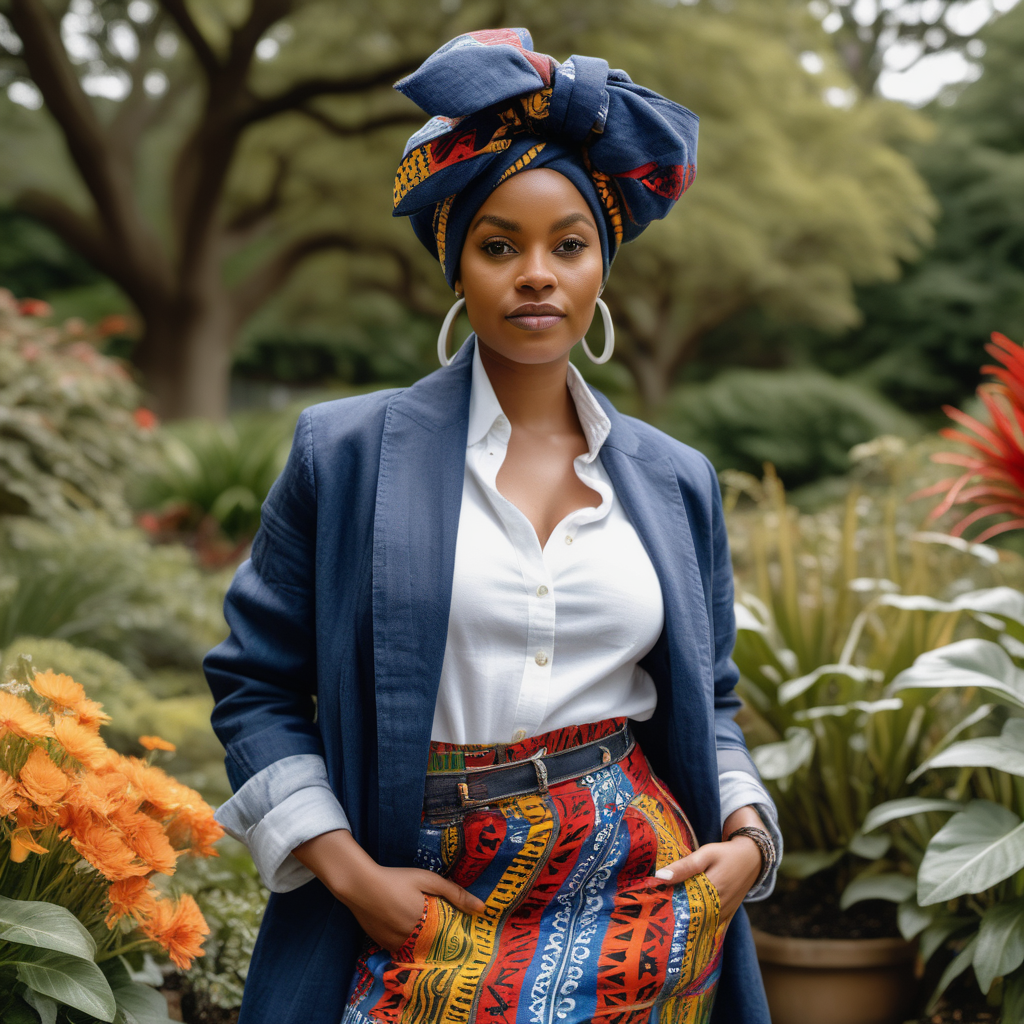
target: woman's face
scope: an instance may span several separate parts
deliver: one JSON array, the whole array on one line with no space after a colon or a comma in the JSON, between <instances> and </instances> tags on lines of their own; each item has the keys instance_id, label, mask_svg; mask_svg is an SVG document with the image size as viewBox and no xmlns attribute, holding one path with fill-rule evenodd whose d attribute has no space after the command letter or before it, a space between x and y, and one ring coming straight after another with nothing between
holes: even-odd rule
<instances>
[{"instance_id":1,"label":"woman's face","mask_svg":"<svg viewBox=\"0 0 1024 1024\"><path fill-rule=\"evenodd\" d=\"M475 215L463 248L456 290L465 294L467 317L481 342L498 356L512 362L538 364L561 360L582 337L592 322L603 275L600 237L588 204L568 178L546 167L517 173L495 189Z\"/></svg>"}]
</instances>

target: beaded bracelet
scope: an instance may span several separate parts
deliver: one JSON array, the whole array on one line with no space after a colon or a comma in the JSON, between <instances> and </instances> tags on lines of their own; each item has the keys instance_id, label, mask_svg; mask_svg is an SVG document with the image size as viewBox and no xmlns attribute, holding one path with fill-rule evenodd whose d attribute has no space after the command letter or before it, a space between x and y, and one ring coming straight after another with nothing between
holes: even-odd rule
<instances>
[{"instance_id":1,"label":"beaded bracelet","mask_svg":"<svg viewBox=\"0 0 1024 1024\"><path fill-rule=\"evenodd\" d=\"M751 890L752 891L760 887L772 871L776 861L776 853L772 837L763 829L752 826L745 826L735 830L727 836L727 841L739 836L745 836L753 840L757 845L761 855L762 867L759 875Z\"/></svg>"}]
</instances>

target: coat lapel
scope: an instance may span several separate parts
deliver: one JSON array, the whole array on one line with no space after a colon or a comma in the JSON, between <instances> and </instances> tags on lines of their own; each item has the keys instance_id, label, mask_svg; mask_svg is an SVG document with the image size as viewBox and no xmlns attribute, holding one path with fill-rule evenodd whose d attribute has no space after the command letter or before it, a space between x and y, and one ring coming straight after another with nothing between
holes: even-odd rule
<instances>
[{"instance_id":1,"label":"coat lapel","mask_svg":"<svg viewBox=\"0 0 1024 1024\"><path fill-rule=\"evenodd\" d=\"M379 852L385 863L410 864L416 848L433 714L446 645L456 543L462 496L474 339L470 338L446 369L439 370L397 395L389 405L382 437L373 534L373 636L379 778Z\"/></svg>"},{"instance_id":2,"label":"coat lapel","mask_svg":"<svg viewBox=\"0 0 1024 1024\"><path fill-rule=\"evenodd\" d=\"M652 671L658 691L658 711L645 731L654 740L653 758L665 765L667 780L688 814L701 842L712 840L720 834L713 697L714 685L711 634L704 588L690 525L676 472L668 457L645 443L627 419L617 412L604 396L596 394L613 424L600 456L622 504L655 567L663 593L667 658L658 659L661 670Z\"/></svg>"}]
</instances>

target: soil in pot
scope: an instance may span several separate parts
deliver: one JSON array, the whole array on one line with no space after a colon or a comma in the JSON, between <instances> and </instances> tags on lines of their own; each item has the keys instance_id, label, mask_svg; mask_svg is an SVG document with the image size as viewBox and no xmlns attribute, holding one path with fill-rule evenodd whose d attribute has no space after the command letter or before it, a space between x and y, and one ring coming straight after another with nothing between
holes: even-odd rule
<instances>
[{"instance_id":1,"label":"soil in pot","mask_svg":"<svg viewBox=\"0 0 1024 1024\"><path fill-rule=\"evenodd\" d=\"M913 977L913 948L899 937L894 904L883 901L864 902L844 911L839 908L839 881L832 873L803 880L780 879L778 889L770 900L748 906L774 1024L901 1024L913 1015L919 999L918 986Z\"/></svg>"}]
</instances>

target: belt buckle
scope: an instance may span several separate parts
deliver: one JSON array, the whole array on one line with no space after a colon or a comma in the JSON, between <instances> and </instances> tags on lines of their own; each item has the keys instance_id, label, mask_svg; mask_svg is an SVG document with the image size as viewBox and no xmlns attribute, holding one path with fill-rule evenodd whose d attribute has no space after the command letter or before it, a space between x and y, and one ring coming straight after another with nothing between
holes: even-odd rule
<instances>
[{"instance_id":1,"label":"belt buckle","mask_svg":"<svg viewBox=\"0 0 1024 1024\"><path fill-rule=\"evenodd\" d=\"M549 788L547 767L541 759L547 754L547 748L543 747L529 759L533 764L537 776L538 786L538 792L542 794L547 793Z\"/></svg>"}]
</instances>

